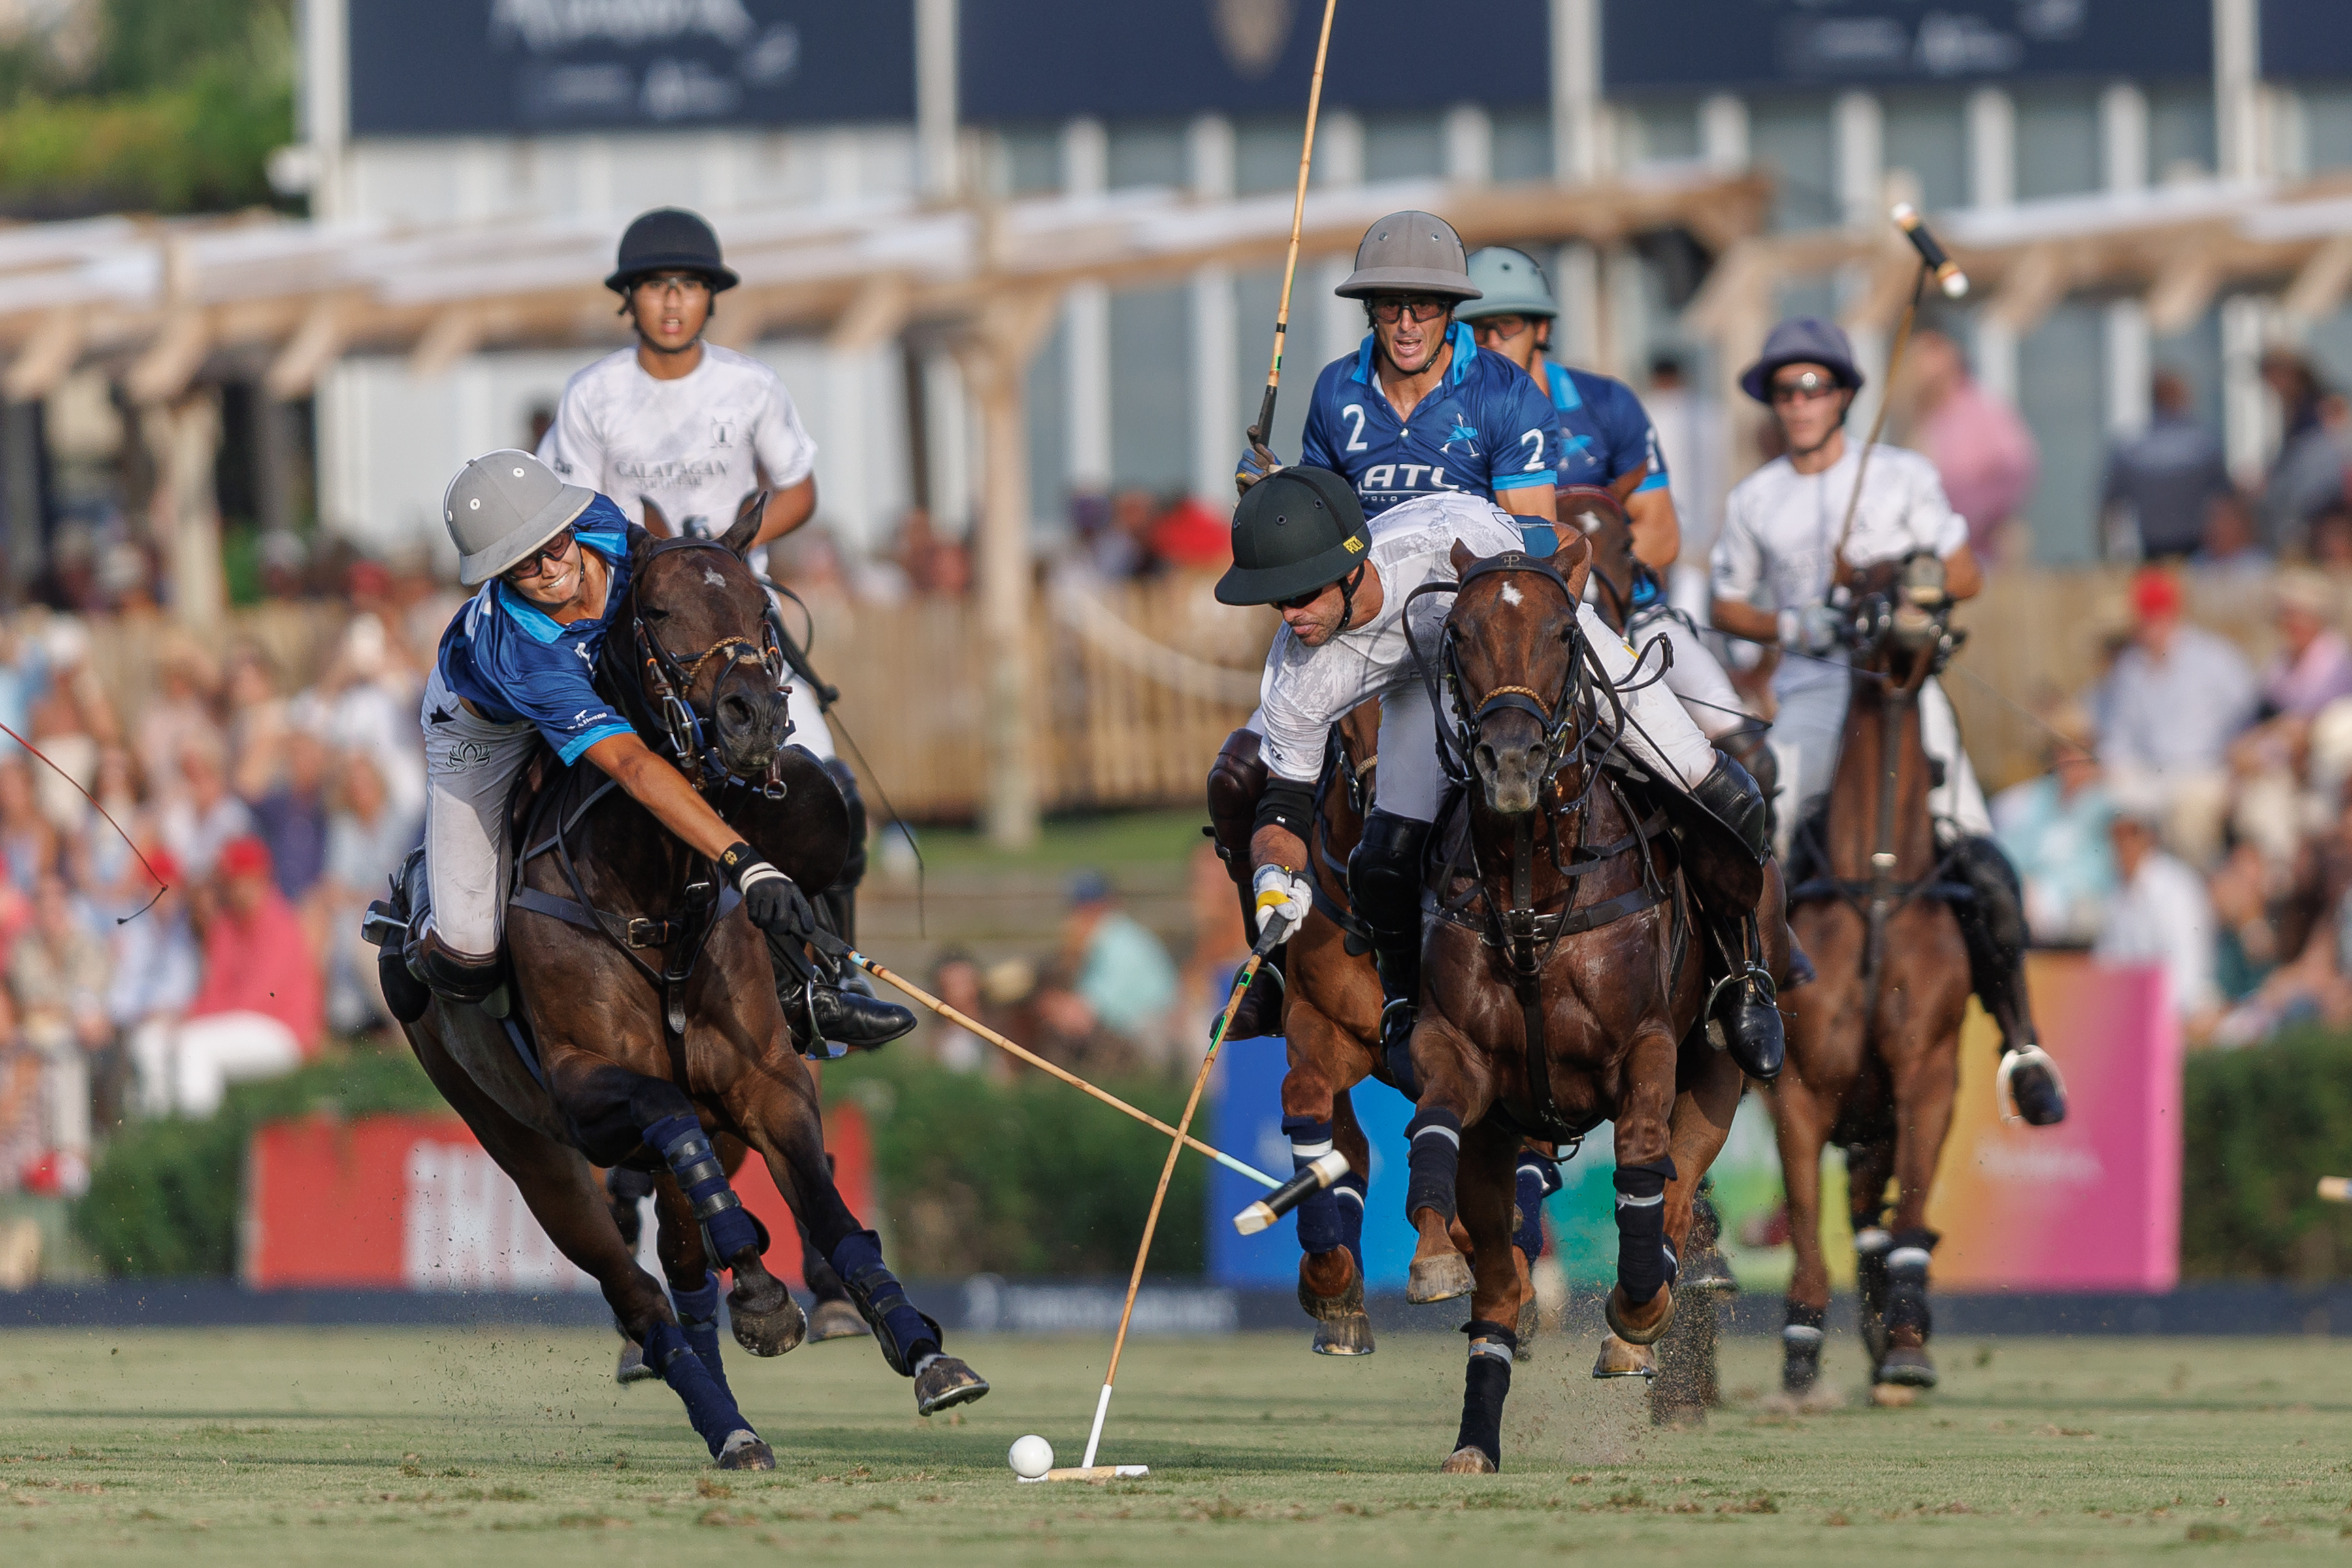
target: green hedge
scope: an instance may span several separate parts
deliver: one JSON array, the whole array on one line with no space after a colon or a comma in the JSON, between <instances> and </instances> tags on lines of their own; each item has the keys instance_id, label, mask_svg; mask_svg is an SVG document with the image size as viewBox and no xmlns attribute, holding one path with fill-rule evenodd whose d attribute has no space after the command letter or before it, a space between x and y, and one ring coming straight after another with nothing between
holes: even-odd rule
<instances>
[{"instance_id":1,"label":"green hedge","mask_svg":"<svg viewBox=\"0 0 2352 1568\"><path fill-rule=\"evenodd\" d=\"M2183 1277L2199 1279L2281 1277L2314 1281L2339 1277L2352 1263L2352 1208L2318 1199L2315 1183L2321 1174L2352 1174L2352 1036L2314 1031L2294 1032L2256 1048L2197 1053L2188 1061L2183 1104L2186 1131L2181 1244Z\"/></svg>"},{"instance_id":2,"label":"green hedge","mask_svg":"<svg viewBox=\"0 0 2352 1568\"><path fill-rule=\"evenodd\" d=\"M246 1148L253 1131L266 1121L320 1112L352 1118L373 1112L442 1109L446 1103L404 1046L396 1052L367 1050L332 1053L286 1077L234 1086L216 1116L201 1121L175 1118L128 1123L110 1142L73 1217L77 1232L95 1251L109 1273L123 1275L232 1275L236 1269L240 1192Z\"/></svg>"}]
</instances>

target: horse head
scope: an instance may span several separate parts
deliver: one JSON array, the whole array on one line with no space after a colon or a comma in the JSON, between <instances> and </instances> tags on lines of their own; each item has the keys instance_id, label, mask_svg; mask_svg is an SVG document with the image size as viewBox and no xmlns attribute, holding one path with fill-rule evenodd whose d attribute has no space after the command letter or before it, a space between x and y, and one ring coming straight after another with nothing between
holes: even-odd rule
<instances>
[{"instance_id":1,"label":"horse head","mask_svg":"<svg viewBox=\"0 0 2352 1568\"><path fill-rule=\"evenodd\" d=\"M789 733L786 703L779 686L783 668L782 650L771 623L769 601L746 558L760 524L764 494L749 500L732 528L719 540L663 539L645 549L631 591L640 689L670 740L674 759L692 775L759 781L766 779Z\"/></svg>"},{"instance_id":2,"label":"horse head","mask_svg":"<svg viewBox=\"0 0 2352 1568\"><path fill-rule=\"evenodd\" d=\"M1463 746L1490 810L1511 816L1532 811L1573 730L1581 651L1578 617L1579 592L1592 551L1581 533L1571 533L1548 561L1513 552L1482 560L1457 540L1450 556L1460 584L1444 633L1446 668L1463 734Z\"/></svg>"},{"instance_id":3,"label":"horse head","mask_svg":"<svg viewBox=\"0 0 2352 1568\"><path fill-rule=\"evenodd\" d=\"M1632 531L1623 507L1612 490L1597 485L1565 485L1555 492L1559 535L1565 539L1572 530L1591 544L1592 580L1598 586L1595 608L1609 625L1622 632L1629 617L1638 563L1633 551Z\"/></svg>"},{"instance_id":4,"label":"horse head","mask_svg":"<svg viewBox=\"0 0 2352 1568\"><path fill-rule=\"evenodd\" d=\"M1855 668L1879 675L1892 689L1915 691L1944 665L1965 635L1949 627L1952 601L1945 590L1945 564L1934 552L1923 550L1853 570L1850 574L1851 607L1843 633L1853 650Z\"/></svg>"}]
</instances>

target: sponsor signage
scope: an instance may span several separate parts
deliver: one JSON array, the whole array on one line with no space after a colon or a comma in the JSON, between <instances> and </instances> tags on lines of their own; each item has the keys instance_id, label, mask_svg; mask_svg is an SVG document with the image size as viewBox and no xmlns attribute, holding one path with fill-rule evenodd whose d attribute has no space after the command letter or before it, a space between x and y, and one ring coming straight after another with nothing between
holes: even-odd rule
<instances>
[{"instance_id":1,"label":"sponsor signage","mask_svg":"<svg viewBox=\"0 0 2352 1568\"><path fill-rule=\"evenodd\" d=\"M356 136L490 134L913 120L914 112L913 0L837 5L816 0L347 0L352 133Z\"/></svg>"},{"instance_id":2,"label":"sponsor signage","mask_svg":"<svg viewBox=\"0 0 2352 1568\"><path fill-rule=\"evenodd\" d=\"M2209 77L2212 69L2212 0L1603 0L1602 80L1608 92L1748 90L1847 86L1891 87L2019 79ZM2311 9L2335 11L2341 0L2304 0Z\"/></svg>"}]
</instances>

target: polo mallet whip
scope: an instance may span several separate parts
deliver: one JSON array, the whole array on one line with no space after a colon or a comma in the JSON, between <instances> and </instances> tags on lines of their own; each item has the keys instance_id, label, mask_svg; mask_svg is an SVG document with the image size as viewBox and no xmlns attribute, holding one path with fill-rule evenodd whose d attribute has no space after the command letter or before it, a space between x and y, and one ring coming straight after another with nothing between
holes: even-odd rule
<instances>
[{"instance_id":1,"label":"polo mallet whip","mask_svg":"<svg viewBox=\"0 0 2352 1568\"><path fill-rule=\"evenodd\" d=\"M1257 421L1245 432L1253 447L1263 447L1270 438L1282 365L1288 313L1301 242L1304 201L1307 193L1326 60L1337 0L1326 0L1312 78L1294 202L1294 212L1269 369Z\"/></svg>"},{"instance_id":2,"label":"polo mallet whip","mask_svg":"<svg viewBox=\"0 0 2352 1568\"><path fill-rule=\"evenodd\" d=\"M1097 1467L1096 1459L1117 1373L1156 1227L1185 1134L1205 1089L1226 1031L1266 955L1287 935L1291 923L1278 915L1268 921L1244 963L1237 970L1227 1003L1211 1032L1208 1046L1163 1166L1142 1234L1082 1465L1073 1469L1047 1471L1047 1479L1101 1479L1147 1473L1147 1466Z\"/></svg>"},{"instance_id":3,"label":"polo mallet whip","mask_svg":"<svg viewBox=\"0 0 2352 1568\"><path fill-rule=\"evenodd\" d=\"M1838 539L1832 581L1833 585L1846 576L1844 552L1854 521L1871 451L1878 441L1890 408L1895 375L1913 328L1924 287L1931 277L1948 299L1958 300L1969 291L1969 279L1946 253L1910 203L1899 203L1891 209L1891 218L1917 254L1921 261L1888 357L1884 391L1867 438L1860 453L1856 475Z\"/></svg>"},{"instance_id":4,"label":"polo mallet whip","mask_svg":"<svg viewBox=\"0 0 2352 1568\"><path fill-rule=\"evenodd\" d=\"M1174 1138L1226 1168L1270 1189L1282 1185L1276 1179L1185 1133L1023 1047L917 986L855 949L847 949L843 955L866 972L892 985L929 1009L1010 1054L1166 1135Z\"/></svg>"}]
</instances>

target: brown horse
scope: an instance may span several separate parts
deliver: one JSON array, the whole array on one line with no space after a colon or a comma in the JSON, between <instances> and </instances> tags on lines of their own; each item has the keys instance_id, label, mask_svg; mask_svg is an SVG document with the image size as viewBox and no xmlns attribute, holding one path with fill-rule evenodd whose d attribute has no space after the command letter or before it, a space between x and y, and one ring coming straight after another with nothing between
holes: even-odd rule
<instances>
[{"instance_id":1,"label":"brown horse","mask_svg":"<svg viewBox=\"0 0 2352 1568\"><path fill-rule=\"evenodd\" d=\"M1500 1419L1527 1284L1511 1262L1515 1163L1527 1136L1572 1142L1604 1120L1614 1121L1620 1255L1597 1376L1645 1374L1672 1319L1674 1258L1685 1244L1697 1184L1727 1138L1744 1080L1738 1066L1697 1028L1706 992L1693 898L1726 888L1771 918L1759 921L1769 968L1785 973L1786 942L1774 868L1685 873L1720 847L1676 836L1668 806L1652 807L1603 757L1620 750L1612 704L1584 646L1576 605L1591 547L1573 534L1548 562L1513 553L1482 561L1458 542L1453 555L1460 584L1435 665L1452 689L1459 735L1447 743L1467 760L1466 799L1435 888L1441 910L1424 942L1423 999L1410 1049L1421 1092L1410 1127L1408 1214L1421 1234L1408 1297L1421 1301L1473 1296L1462 1433L1444 1469L1480 1474L1500 1467ZM1451 1234L1457 1212L1474 1246L1466 1264Z\"/></svg>"},{"instance_id":2,"label":"brown horse","mask_svg":"<svg viewBox=\"0 0 2352 1568\"><path fill-rule=\"evenodd\" d=\"M781 1355L801 1342L806 1321L761 1259L767 1240L727 1184L722 1160L739 1143L759 1156L814 1243L842 1275L892 1369L912 1378L922 1414L984 1394L988 1384L942 1349L938 1325L917 1312L836 1189L824 1155L816 1091L778 996L772 961L805 967L807 950L757 932L713 869L593 768L572 768L536 797L520 844L508 945L520 1017L509 1027L480 1007L434 1001L404 1027L425 1069L509 1176L558 1249L597 1280L620 1325L679 1395L713 1456L723 1468L772 1468L772 1454L740 1414L719 1367L714 1265L732 1271L730 1310L736 1339L756 1355ZM599 683L654 750L675 763L743 837L802 887L824 889L837 876L848 848L846 807L821 764L788 746L767 600L742 557L759 523L754 510L719 542L634 539L634 582L607 637ZM624 1243L591 1165L623 1166L655 1174L664 1269L674 1282L708 1281L701 1292L680 1291L677 1314Z\"/></svg>"},{"instance_id":3,"label":"brown horse","mask_svg":"<svg viewBox=\"0 0 2352 1568\"><path fill-rule=\"evenodd\" d=\"M1854 649L1851 697L1826 815L1804 825L1826 874L1792 889L1791 924L1820 977L1790 993L1788 1067L1768 1093L1782 1162L1795 1265L1787 1298L1783 1389L1802 1396L1815 1384L1830 1286L1821 1236L1821 1162L1825 1143L1845 1150L1864 1331L1875 1386L1932 1386L1937 1374L1928 1355L1927 1265L1935 1237L1926 1223L1937 1165L1950 1125L1958 1080L1958 1042L1972 981L1968 947L1948 900L1957 893L1937 847L1928 805L1932 769L1922 742L1919 692L1957 645L1937 558L1925 552L1867 569L1857 584L1849 639ZM1890 1218L1885 1196L1890 1179L1897 1189Z\"/></svg>"}]
</instances>

